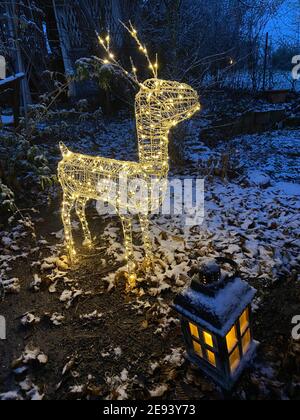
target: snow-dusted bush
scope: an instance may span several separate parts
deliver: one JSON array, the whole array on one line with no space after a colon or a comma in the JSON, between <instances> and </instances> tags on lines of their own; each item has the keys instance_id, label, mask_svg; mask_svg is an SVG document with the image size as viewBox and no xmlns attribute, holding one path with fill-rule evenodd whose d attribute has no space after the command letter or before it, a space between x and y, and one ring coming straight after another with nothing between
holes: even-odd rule
<instances>
[{"instance_id":1,"label":"snow-dusted bush","mask_svg":"<svg viewBox=\"0 0 300 420\"><path fill-rule=\"evenodd\" d=\"M2 182L0 178L0 211L3 210L6 212L11 211L13 211L15 207L14 197L14 193L4 184Z\"/></svg>"},{"instance_id":2,"label":"snow-dusted bush","mask_svg":"<svg viewBox=\"0 0 300 420\"><path fill-rule=\"evenodd\" d=\"M37 146L33 145L22 136L3 131L1 132L0 153L0 218L4 219L8 214L16 209L15 203L25 199L27 203L32 197L36 198L36 194L48 185L53 182L53 177L49 168L47 160Z\"/></svg>"},{"instance_id":3,"label":"snow-dusted bush","mask_svg":"<svg viewBox=\"0 0 300 420\"><path fill-rule=\"evenodd\" d=\"M111 65L103 65L102 61L97 57L93 57L89 58L82 58L76 62L76 73L78 81L93 80L98 84L99 88L106 92L106 94L133 105L135 93L137 92L137 86L131 82L121 69Z\"/></svg>"}]
</instances>

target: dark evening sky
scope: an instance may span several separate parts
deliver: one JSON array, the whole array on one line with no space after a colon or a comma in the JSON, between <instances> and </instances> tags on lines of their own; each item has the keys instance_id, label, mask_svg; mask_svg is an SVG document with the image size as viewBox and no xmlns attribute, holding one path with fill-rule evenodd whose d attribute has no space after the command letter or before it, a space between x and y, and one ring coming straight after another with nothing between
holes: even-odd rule
<instances>
[{"instance_id":1,"label":"dark evening sky","mask_svg":"<svg viewBox=\"0 0 300 420\"><path fill-rule=\"evenodd\" d=\"M267 28L271 35L274 43L286 42L293 43L298 43L300 44L300 0L286 0L284 4L281 8L276 16L272 20L269 24Z\"/></svg>"}]
</instances>

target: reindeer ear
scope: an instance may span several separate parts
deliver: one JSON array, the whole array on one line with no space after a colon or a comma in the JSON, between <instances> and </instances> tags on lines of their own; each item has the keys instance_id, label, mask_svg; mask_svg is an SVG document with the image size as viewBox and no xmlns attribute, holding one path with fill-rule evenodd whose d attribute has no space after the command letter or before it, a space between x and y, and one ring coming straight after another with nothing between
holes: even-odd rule
<instances>
[{"instance_id":1,"label":"reindeer ear","mask_svg":"<svg viewBox=\"0 0 300 420\"><path fill-rule=\"evenodd\" d=\"M59 145L61 152L61 153L63 156L69 153L69 151L65 144L62 142L60 142Z\"/></svg>"},{"instance_id":2,"label":"reindeer ear","mask_svg":"<svg viewBox=\"0 0 300 420\"><path fill-rule=\"evenodd\" d=\"M144 83L141 83L140 81L139 85L140 87L140 91L143 92L149 92L153 91Z\"/></svg>"}]
</instances>

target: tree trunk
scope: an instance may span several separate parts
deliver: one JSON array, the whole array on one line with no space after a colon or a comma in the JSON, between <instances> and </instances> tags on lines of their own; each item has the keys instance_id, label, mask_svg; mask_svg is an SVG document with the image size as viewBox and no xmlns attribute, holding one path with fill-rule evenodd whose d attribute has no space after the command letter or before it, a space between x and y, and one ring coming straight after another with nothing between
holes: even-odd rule
<instances>
[{"instance_id":1,"label":"tree trunk","mask_svg":"<svg viewBox=\"0 0 300 420\"><path fill-rule=\"evenodd\" d=\"M21 91L22 105L24 110L25 116L27 113L27 106L32 103L30 91L25 69L21 50L19 42L18 31L18 16L16 2L15 0L9 0L11 1L6 3L7 19L9 35L14 43L15 49L15 73L24 73L25 77L21 83Z\"/></svg>"},{"instance_id":2,"label":"tree trunk","mask_svg":"<svg viewBox=\"0 0 300 420\"><path fill-rule=\"evenodd\" d=\"M69 77L73 77L75 72L74 65L71 58L70 53L71 46L70 45L69 32L67 29L67 25L63 24L64 15L65 11L63 10L66 6L64 1L53 0L53 5L60 41L60 46L62 54L66 76ZM69 86L69 96L73 99L76 95L76 90L75 83L71 82Z\"/></svg>"}]
</instances>

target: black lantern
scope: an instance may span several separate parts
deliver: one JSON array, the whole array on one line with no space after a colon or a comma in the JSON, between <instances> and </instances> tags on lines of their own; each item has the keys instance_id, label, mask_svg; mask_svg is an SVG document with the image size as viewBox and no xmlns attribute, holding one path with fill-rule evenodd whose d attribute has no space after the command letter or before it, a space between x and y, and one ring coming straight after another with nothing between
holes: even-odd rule
<instances>
[{"instance_id":1,"label":"black lantern","mask_svg":"<svg viewBox=\"0 0 300 420\"><path fill-rule=\"evenodd\" d=\"M174 308L181 316L183 333L190 361L195 364L211 378L226 390L231 390L241 374L247 363L251 361L259 344L253 340L251 317L251 302L257 292L238 276L236 264L231 260L223 258L219 258L204 265L193 273L191 286L187 288L175 298ZM234 275L222 274L220 266L223 264L230 264L235 270Z\"/></svg>"}]
</instances>

